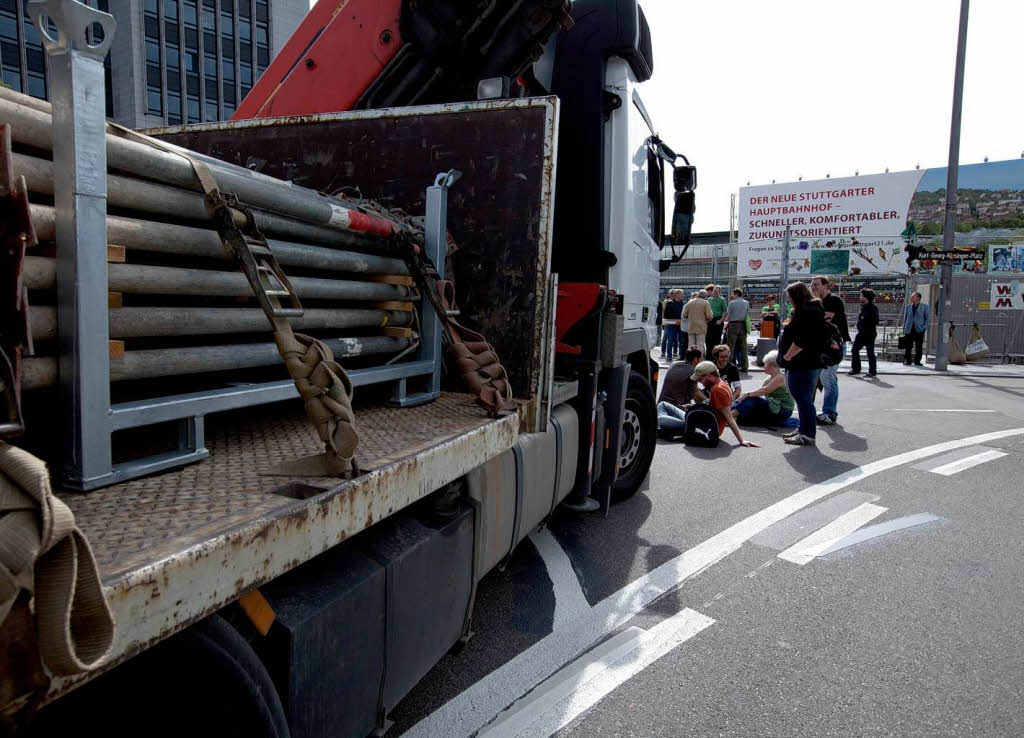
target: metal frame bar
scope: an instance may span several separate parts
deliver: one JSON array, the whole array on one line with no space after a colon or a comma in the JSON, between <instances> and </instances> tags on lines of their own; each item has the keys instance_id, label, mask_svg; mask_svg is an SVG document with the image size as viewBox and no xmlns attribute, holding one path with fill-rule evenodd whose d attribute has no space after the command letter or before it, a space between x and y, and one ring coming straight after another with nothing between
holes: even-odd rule
<instances>
[{"instance_id":1,"label":"metal frame bar","mask_svg":"<svg viewBox=\"0 0 1024 738\"><path fill-rule=\"evenodd\" d=\"M388 404L400 407L414 406L435 400L440 395L440 370L442 350L442 330L441 319L429 300L421 298L421 335L420 360L434 366L436 370L432 372L424 390L409 394L406 379L400 379ZM425 202L425 230L424 247L427 256L434 264L440 278L444 279L445 263L447 255L447 208L448 190L462 174L454 171L438 173L433 185L427 188Z\"/></svg>"},{"instance_id":2,"label":"metal frame bar","mask_svg":"<svg viewBox=\"0 0 1024 738\"><path fill-rule=\"evenodd\" d=\"M61 473L67 486L86 490L112 482L113 475L109 420L110 396L107 297L106 222L107 171L106 156L104 59L111 44L116 26L113 17L74 0L32 0L28 6L46 50L53 102L53 148L57 257L57 309L60 343L60 386L65 409L65 463ZM105 37L102 43L90 47L85 34L93 23L101 24ZM47 18L57 27L58 35L54 39L46 28Z\"/></svg>"}]
</instances>

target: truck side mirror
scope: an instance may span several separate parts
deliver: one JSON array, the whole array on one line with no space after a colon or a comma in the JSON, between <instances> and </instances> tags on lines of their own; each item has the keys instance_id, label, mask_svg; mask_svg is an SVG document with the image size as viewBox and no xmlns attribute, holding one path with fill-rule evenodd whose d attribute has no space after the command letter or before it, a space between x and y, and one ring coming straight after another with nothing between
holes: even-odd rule
<instances>
[{"instance_id":1,"label":"truck side mirror","mask_svg":"<svg viewBox=\"0 0 1024 738\"><path fill-rule=\"evenodd\" d=\"M676 191L671 230L671 244L688 246L690 238L695 210L695 193L691 191Z\"/></svg>"}]
</instances>

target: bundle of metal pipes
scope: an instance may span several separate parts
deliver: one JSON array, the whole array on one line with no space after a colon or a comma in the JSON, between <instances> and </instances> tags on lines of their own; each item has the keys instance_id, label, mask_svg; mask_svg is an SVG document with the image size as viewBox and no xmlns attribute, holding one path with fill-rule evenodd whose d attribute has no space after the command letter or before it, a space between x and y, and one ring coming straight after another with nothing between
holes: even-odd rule
<instances>
[{"instance_id":1,"label":"bundle of metal pipes","mask_svg":"<svg viewBox=\"0 0 1024 738\"><path fill-rule=\"evenodd\" d=\"M264 315L258 307L235 307L239 298L252 297L251 287L227 252L211 220L191 159L206 165L222 187L247 206L306 309L302 317L293 320L294 328L320 336L340 360L370 356L381 357L380 364L416 343L413 313L415 295L405 262L388 254L389 236L405 227L398 222L360 209L352 204L167 144L154 145L107 124L107 239L112 248L107 270L107 288L110 293L109 339L128 342L122 353L112 345L110 381L244 369L280 362ZM23 387L30 389L56 384L58 321L53 291L59 270L53 249L45 245L56 240L57 213L53 205L52 118L50 104L0 87L0 123L10 124L13 151L5 153L16 176L23 176L32 201L30 211L40 246L24 259L23 282L35 297L30 321L34 340L51 355L25 357ZM174 339L174 348L132 348L134 339ZM182 347L181 336L195 337ZM164 305L159 296L172 297Z\"/></svg>"}]
</instances>

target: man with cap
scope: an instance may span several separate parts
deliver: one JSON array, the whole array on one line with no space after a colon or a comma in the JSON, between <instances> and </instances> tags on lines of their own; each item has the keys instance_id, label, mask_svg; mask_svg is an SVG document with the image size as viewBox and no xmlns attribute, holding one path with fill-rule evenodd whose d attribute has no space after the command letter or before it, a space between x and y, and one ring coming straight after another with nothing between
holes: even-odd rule
<instances>
[{"instance_id":1,"label":"man with cap","mask_svg":"<svg viewBox=\"0 0 1024 738\"><path fill-rule=\"evenodd\" d=\"M726 426L730 428L742 447L759 447L759 444L744 440L739 428L731 412L733 394L728 384L722 380L717 366L712 361L702 361L695 367L692 380L701 383L708 392L710 408L716 413L720 438Z\"/></svg>"}]
</instances>

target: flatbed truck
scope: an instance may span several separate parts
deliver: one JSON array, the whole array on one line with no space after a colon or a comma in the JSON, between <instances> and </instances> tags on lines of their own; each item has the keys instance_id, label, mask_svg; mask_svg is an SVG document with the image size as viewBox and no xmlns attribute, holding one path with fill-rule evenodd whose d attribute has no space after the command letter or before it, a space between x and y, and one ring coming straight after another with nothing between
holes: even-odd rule
<instances>
[{"instance_id":1,"label":"flatbed truck","mask_svg":"<svg viewBox=\"0 0 1024 738\"><path fill-rule=\"evenodd\" d=\"M476 584L559 507L608 514L610 504L640 490L654 454L657 365L651 361L667 170L674 170L682 220L692 215L694 175L656 135L637 88L653 73L649 29L636 2L575 2L572 28L554 34L529 73L528 96L495 99L247 119L150 131L158 139L315 190L328 191L342 180L391 208L430 215L430 184L450 172L443 195L448 213L438 221L458 250L439 256L459 285L460 319L486 333L507 367L518 409L490 418L462 391L402 381L357 392L361 474L351 479L275 475L277 464L318 450L288 381L220 393L199 417L205 461L83 492L61 492L95 553L117 629L109 658L99 670L19 691L37 675L10 673L4 679L6 725L35 736L82 726L108 734L364 735L388 729L387 715L445 653L470 636ZM191 402L185 392L153 411L174 418L171 405Z\"/></svg>"}]
</instances>

